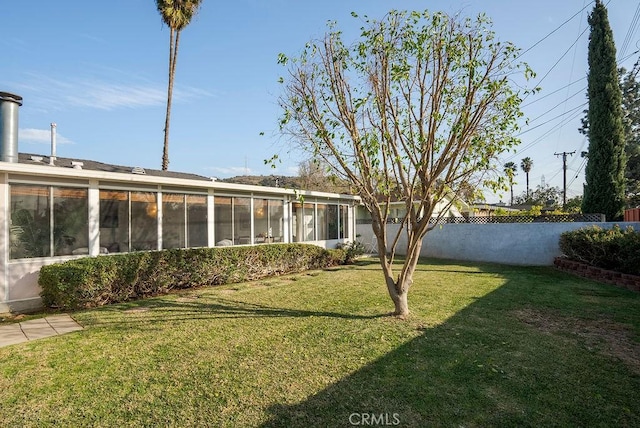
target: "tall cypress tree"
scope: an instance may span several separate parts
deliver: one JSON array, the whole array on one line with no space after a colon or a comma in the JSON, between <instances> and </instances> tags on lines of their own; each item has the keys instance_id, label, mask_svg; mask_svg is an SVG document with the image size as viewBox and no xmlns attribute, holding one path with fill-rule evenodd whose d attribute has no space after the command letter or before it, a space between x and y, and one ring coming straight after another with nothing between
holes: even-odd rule
<instances>
[{"instance_id":1,"label":"tall cypress tree","mask_svg":"<svg viewBox=\"0 0 640 428\"><path fill-rule=\"evenodd\" d=\"M636 80L639 70L637 65L629 72L623 69L620 70L621 80L622 100L623 122L625 133L626 144L625 148L626 160L626 204L627 208L631 208L640 207L640 81Z\"/></svg>"},{"instance_id":2,"label":"tall cypress tree","mask_svg":"<svg viewBox=\"0 0 640 428\"><path fill-rule=\"evenodd\" d=\"M625 143L621 104L621 93L616 62L616 51L612 32L609 23L606 9L600 0L596 0L594 8L588 19L591 29L588 54L589 71L588 76L588 95L589 105L587 114L589 147L588 152L588 161L585 172L586 182L582 210L586 213L604 213L608 221L622 218L625 201Z\"/></svg>"}]
</instances>

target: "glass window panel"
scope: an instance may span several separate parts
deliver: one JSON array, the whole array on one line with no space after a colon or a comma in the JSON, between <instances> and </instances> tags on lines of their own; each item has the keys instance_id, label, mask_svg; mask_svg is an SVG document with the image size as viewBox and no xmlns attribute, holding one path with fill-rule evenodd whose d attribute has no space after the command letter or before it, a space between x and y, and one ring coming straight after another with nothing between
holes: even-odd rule
<instances>
[{"instance_id":1,"label":"glass window panel","mask_svg":"<svg viewBox=\"0 0 640 428\"><path fill-rule=\"evenodd\" d=\"M292 203L292 220L291 218L292 225L291 236L292 234L292 242L302 242L304 234L303 207L301 203Z\"/></svg>"},{"instance_id":2,"label":"glass window panel","mask_svg":"<svg viewBox=\"0 0 640 428\"><path fill-rule=\"evenodd\" d=\"M324 240L328 239L327 226L327 205L323 204L317 204L317 240Z\"/></svg>"},{"instance_id":3,"label":"glass window panel","mask_svg":"<svg viewBox=\"0 0 640 428\"><path fill-rule=\"evenodd\" d=\"M234 244L251 244L251 214L250 207L251 199L249 198L233 197L233 216Z\"/></svg>"},{"instance_id":4,"label":"glass window panel","mask_svg":"<svg viewBox=\"0 0 640 428\"><path fill-rule=\"evenodd\" d=\"M182 248L186 246L185 225L186 225L185 218L186 210L185 199L185 195L181 194L171 194L167 193L162 195L162 243L164 249L177 248Z\"/></svg>"},{"instance_id":5,"label":"glass window panel","mask_svg":"<svg viewBox=\"0 0 640 428\"><path fill-rule=\"evenodd\" d=\"M340 205L340 238L350 238L349 234L348 219L348 206L346 205Z\"/></svg>"},{"instance_id":6,"label":"glass window panel","mask_svg":"<svg viewBox=\"0 0 640 428\"><path fill-rule=\"evenodd\" d=\"M327 228L327 235L326 239L338 239L339 237L338 224L339 226L339 214L338 205L327 205L327 214L326 218Z\"/></svg>"},{"instance_id":7,"label":"glass window panel","mask_svg":"<svg viewBox=\"0 0 640 428\"><path fill-rule=\"evenodd\" d=\"M233 222L232 203L230 197L226 197L214 196L214 230L216 246L233 245Z\"/></svg>"},{"instance_id":8,"label":"glass window panel","mask_svg":"<svg viewBox=\"0 0 640 428\"><path fill-rule=\"evenodd\" d=\"M305 204L295 203L293 205L292 234L293 242L314 241L314 225L315 221L314 204L308 203Z\"/></svg>"},{"instance_id":9,"label":"glass window panel","mask_svg":"<svg viewBox=\"0 0 640 428\"><path fill-rule=\"evenodd\" d=\"M208 246L208 232L207 209L207 196L187 195L187 247L204 247Z\"/></svg>"},{"instance_id":10,"label":"glass window panel","mask_svg":"<svg viewBox=\"0 0 640 428\"><path fill-rule=\"evenodd\" d=\"M268 200L269 221L269 225L268 234L272 242L284 242L284 205L283 201L279 200Z\"/></svg>"},{"instance_id":11,"label":"glass window panel","mask_svg":"<svg viewBox=\"0 0 640 428\"><path fill-rule=\"evenodd\" d=\"M131 192L131 251L150 250L154 250L158 249L157 240L157 215L158 211L156 194L151 192Z\"/></svg>"},{"instance_id":12,"label":"glass window panel","mask_svg":"<svg viewBox=\"0 0 640 428\"><path fill-rule=\"evenodd\" d=\"M50 256L50 224L49 187L45 186L19 185L10 185L10 216L11 220L10 229L10 259L41 257Z\"/></svg>"},{"instance_id":13,"label":"glass window panel","mask_svg":"<svg viewBox=\"0 0 640 428\"><path fill-rule=\"evenodd\" d=\"M110 253L126 252L129 251L129 192L125 191L116 191L100 190L100 246L105 249Z\"/></svg>"},{"instance_id":14,"label":"glass window panel","mask_svg":"<svg viewBox=\"0 0 640 428\"><path fill-rule=\"evenodd\" d=\"M314 204L306 203L304 205L304 231L305 241L311 241L315 240L314 231L315 233L315 215Z\"/></svg>"},{"instance_id":15,"label":"glass window panel","mask_svg":"<svg viewBox=\"0 0 640 428\"><path fill-rule=\"evenodd\" d=\"M54 186L53 190L54 240L54 255L83 254L88 254L88 189L59 188Z\"/></svg>"},{"instance_id":16,"label":"glass window panel","mask_svg":"<svg viewBox=\"0 0 640 428\"><path fill-rule=\"evenodd\" d=\"M256 243L266 243L271 242L271 235L269 231L269 209L268 200L264 199L254 199L254 209L253 216L255 236L253 241Z\"/></svg>"}]
</instances>

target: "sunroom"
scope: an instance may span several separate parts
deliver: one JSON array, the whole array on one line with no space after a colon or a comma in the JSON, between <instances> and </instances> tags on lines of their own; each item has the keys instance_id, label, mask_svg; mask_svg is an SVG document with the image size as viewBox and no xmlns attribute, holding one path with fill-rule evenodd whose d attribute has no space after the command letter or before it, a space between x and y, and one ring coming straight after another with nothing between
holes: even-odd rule
<instances>
[{"instance_id":1,"label":"sunroom","mask_svg":"<svg viewBox=\"0 0 640 428\"><path fill-rule=\"evenodd\" d=\"M38 302L37 274L41 266L78 257L127 252L183 248L299 242L307 242L329 248L354 239L354 208L358 200L355 196L217 182L206 177L109 165L91 161L60 158L51 161L46 157L20 153L18 163L0 162L0 200L5 202L0 208L4 239L0 242L0 273L5 285L0 290L0 309L22 309Z\"/></svg>"}]
</instances>

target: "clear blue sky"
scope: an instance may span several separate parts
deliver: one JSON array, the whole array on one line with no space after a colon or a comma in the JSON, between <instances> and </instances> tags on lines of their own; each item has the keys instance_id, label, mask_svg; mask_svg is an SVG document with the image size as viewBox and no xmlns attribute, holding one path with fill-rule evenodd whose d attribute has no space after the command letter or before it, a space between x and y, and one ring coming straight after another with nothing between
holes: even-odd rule
<instances>
[{"instance_id":1,"label":"clear blue sky","mask_svg":"<svg viewBox=\"0 0 640 428\"><path fill-rule=\"evenodd\" d=\"M286 157L277 171L264 166L263 160L283 151L276 132L279 112L276 101L280 89L277 81L284 71L276 62L278 52L296 54L309 39L323 35L327 20L336 20L347 33L355 36L361 23L350 16L351 11L379 18L390 9L429 9L474 16L482 10L492 18L497 36L527 50L583 8L587 8L522 57L538 74L543 90L538 96L527 98L524 110L530 121L517 153L503 157L519 164L524 156L532 157L531 188L540 184L543 175L547 184L562 187L562 162L553 152L577 151L569 160L569 196L581 194L584 170L579 152L587 149L586 139L577 132L586 88L588 31L587 16L594 3L588 0L540 0L534 3L517 0L470 1L348 0L307 1L293 0L240 0L224 2L204 0L199 14L182 34L177 66L170 139L170 170L224 177L247 173L293 175L297 170L298 156ZM21 152L49 154L50 122L57 123L59 156L160 169L166 97L169 30L164 26L152 0L66 1L32 0L0 3L0 50L0 90L22 95L19 142ZM622 65L630 69L638 57L640 33L632 24L639 1L605 0L619 55L627 38ZM518 172L516 194L524 190L525 176Z\"/></svg>"}]
</instances>

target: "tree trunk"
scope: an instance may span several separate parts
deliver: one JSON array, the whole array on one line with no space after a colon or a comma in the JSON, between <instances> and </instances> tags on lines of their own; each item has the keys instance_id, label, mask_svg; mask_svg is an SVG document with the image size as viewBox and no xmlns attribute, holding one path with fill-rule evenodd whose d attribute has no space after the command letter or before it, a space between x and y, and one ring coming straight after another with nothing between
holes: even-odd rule
<instances>
[{"instance_id":1,"label":"tree trunk","mask_svg":"<svg viewBox=\"0 0 640 428\"><path fill-rule=\"evenodd\" d=\"M409 315L408 298L408 290L398 293L393 300L395 308L394 315L404 318Z\"/></svg>"},{"instance_id":2,"label":"tree trunk","mask_svg":"<svg viewBox=\"0 0 640 428\"><path fill-rule=\"evenodd\" d=\"M169 138L170 118L175 69L180 32L181 31L175 31L171 27L170 36L169 72L167 104L164 133L164 138L162 162L162 170L164 171L168 170L169 160L169 155L168 151L169 147Z\"/></svg>"},{"instance_id":3,"label":"tree trunk","mask_svg":"<svg viewBox=\"0 0 640 428\"><path fill-rule=\"evenodd\" d=\"M383 270L389 294L394 304L394 315L404 319L409 315L408 298L408 293L413 281L413 275L419 259L424 234L412 234L408 237L407 252L406 258L398 276L394 281L394 275L390 260L387 256L386 252L379 252L381 258L380 260Z\"/></svg>"}]
</instances>

